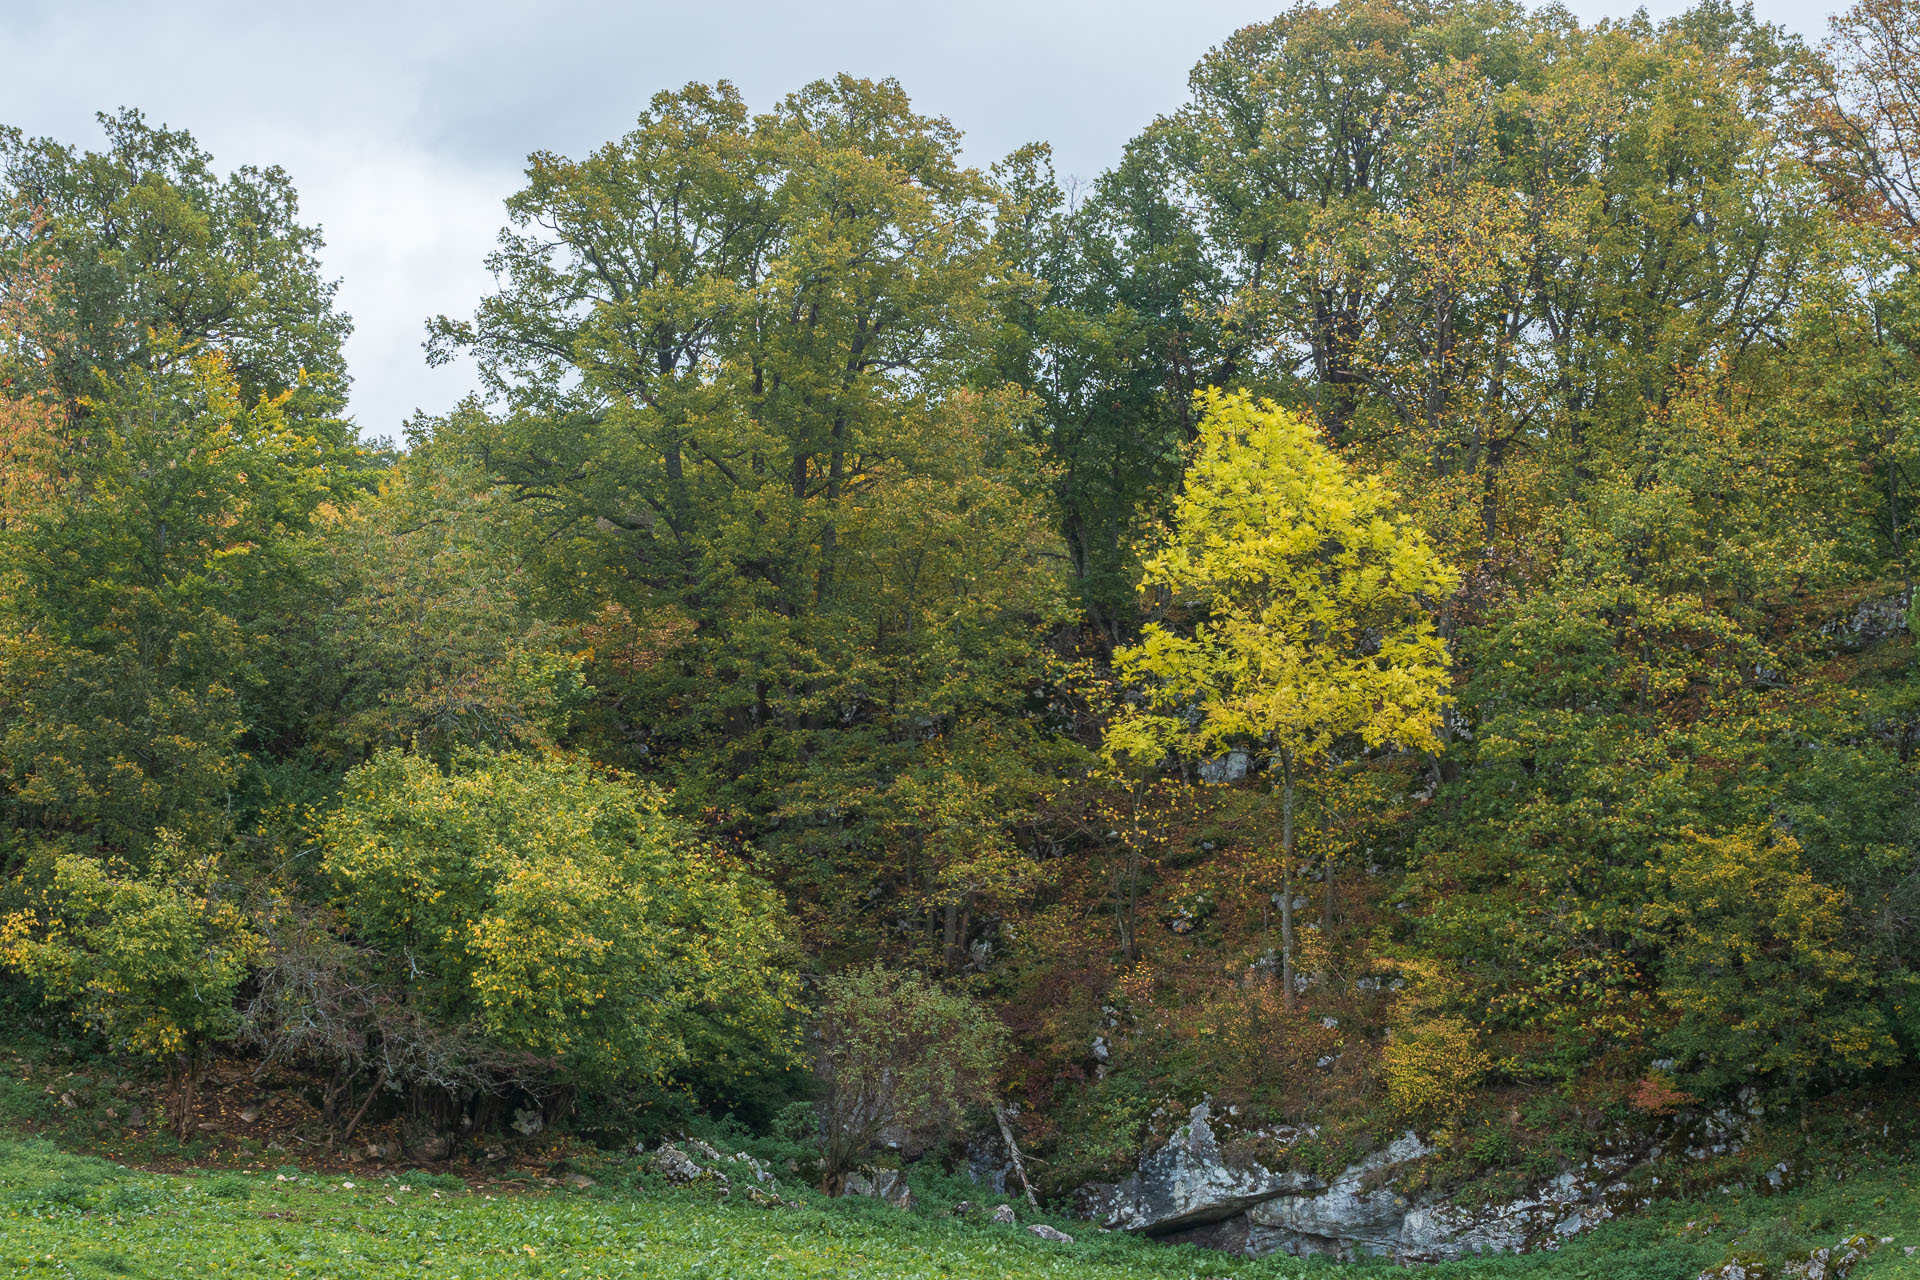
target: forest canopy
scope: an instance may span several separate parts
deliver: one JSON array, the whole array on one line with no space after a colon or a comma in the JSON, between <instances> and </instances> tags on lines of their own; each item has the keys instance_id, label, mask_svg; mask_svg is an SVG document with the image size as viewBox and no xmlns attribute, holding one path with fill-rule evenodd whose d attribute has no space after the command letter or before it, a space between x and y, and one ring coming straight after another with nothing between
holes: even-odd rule
<instances>
[{"instance_id":1,"label":"forest canopy","mask_svg":"<svg viewBox=\"0 0 1920 1280\"><path fill-rule=\"evenodd\" d=\"M1920 5L1862 0L1815 46L1717 0L1670 19L1599 22L1500 0L1330 0L1230 33L1193 68L1184 103L1144 127L1092 184L1063 183L1040 142L983 168L893 80L822 79L756 111L727 81L659 91L627 133L582 156L530 155L471 311L429 321L426 359L471 361L481 390L392 443L350 416L345 317L287 172L218 168L188 132L106 115L101 151L0 128L0 997L167 1071L185 1100L212 1054L253 1054L316 1072L347 1131L371 1105L400 1114L424 1151L511 1099L626 1137L711 1109L766 1123L808 1098L827 1106L836 1179L879 1139L854 1070L934 1082L885 1108L949 1135L982 1107L1044 1157L1051 1192L1117 1167L1167 1102L1217 1096L1271 1117L1360 1127L1504 1125L1534 1143L1518 1100L1548 1096L1616 1117L1752 1094L1792 1107L1920 1067L1920 676L1911 635L1920 332Z\"/></svg>"}]
</instances>

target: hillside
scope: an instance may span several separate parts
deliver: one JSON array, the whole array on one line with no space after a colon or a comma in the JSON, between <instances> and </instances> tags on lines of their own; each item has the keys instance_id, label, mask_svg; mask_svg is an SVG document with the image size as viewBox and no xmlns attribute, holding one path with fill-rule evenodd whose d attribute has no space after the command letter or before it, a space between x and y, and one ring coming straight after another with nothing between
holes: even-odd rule
<instances>
[{"instance_id":1,"label":"hillside","mask_svg":"<svg viewBox=\"0 0 1920 1280\"><path fill-rule=\"evenodd\" d=\"M649 1213L766 1266L816 1250L872 1271L896 1236L910 1264L1221 1267L1288 1255L1449 1264L1490 1252L1544 1255L1514 1268L1706 1266L1734 1219L1773 1255L1910 1203L1894 1168L1855 1204L1852 1177L1906 1158L1920 1125L1920 0L1857 0L1817 46L1727 0L1614 22L1514 0L1304 0L1218 39L1092 182L1063 178L1042 142L991 161L894 78L827 75L756 103L728 78L650 91L578 154L531 150L466 309L429 320L424 359L472 371L475 393L395 424L354 419L348 315L290 171L123 108L80 143L0 124L0 1062L0 1117L71 1152L213 1178L100 1189L160 1206L114 1226L202 1240L240 1232L358 1239L383 1204L511 1252L530 1214L627 1249ZM714 1182L680 1143L716 1136L762 1148L804 1207L759 1217L644 1181ZM55 1248L96 1223L86 1167L25 1153L21 1206L75 1200L13 1219ZM965 1174L1077 1227L1073 1249L935 1217ZM484 1189L439 1208L343 1191L424 1172ZM905 1179L926 1205L903 1218L816 1199L886 1199ZM596 1188L508 1199L576 1173Z\"/></svg>"}]
</instances>

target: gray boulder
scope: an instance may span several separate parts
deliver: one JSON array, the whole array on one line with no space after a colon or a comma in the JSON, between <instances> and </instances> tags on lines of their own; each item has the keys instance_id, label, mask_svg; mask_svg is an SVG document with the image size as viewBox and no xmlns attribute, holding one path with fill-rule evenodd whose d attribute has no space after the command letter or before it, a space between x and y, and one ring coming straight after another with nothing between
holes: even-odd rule
<instances>
[{"instance_id":1,"label":"gray boulder","mask_svg":"<svg viewBox=\"0 0 1920 1280\"><path fill-rule=\"evenodd\" d=\"M840 1195L865 1197L881 1200L899 1209L909 1209L917 1202L907 1183L905 1176L898 1170L868 1168L846 1174L841 1184Z\"/></svg>"},{"instance_id":2,"label":"gray boulder","mask_svg":"<svg viewBox=\"0 0 1920 1280\"><path fill-rule=\"evenodd\" d=\"M1229 1218L1277 1196L1298 1194L1319 1189L1325 1185L1310 1175L1292 1171L1275 1171L1251 1158L1236 1160L1225 1157L1216 1131L1210 1102L1204 1101L1191 1109L1186 1124L1166 1143L1140 1160L1137 1172L1120 1183L1083 1189L1082 1203L1089 1215L1111 1229L1160 1235L1180 1231Z\"/></svg>"},{"instance_id":3,"label":"gray boulder","mask_svg":"<svg viewBox=\"0 0 1920 1280\"><path fill-rule=\"evenodd\" d=\"M1245 1252L1258 1256L1278 1251L1297 1255L1322 1254L1347 1259L1365 1256L1394 1257L1401 1233L1412 1206L1381 1173L1431 1154L1431 1149L1410 1131L1384 1149L1345 1169L1320 1195L1281 1195L1264 1199L1248 1211L1249 1231Z\"/></svg>"},{"instance_id":4,"label":"gray boulder","mask_svg":"<svg viewBox=\"0 0 1920 1280\"><path fill-rule=\"evenodd\" d=\"M1819 633L1830 651L1855 652L1890 639L1905 629L1909 600L1905 591L1893 595L1860 601L1847 614L1830 620L1819 628Z\"/></svg>"},{"instance_id":5,"label":"gray boulder","mask_svg":"<svg viewBox=\"0 0 1920 1280\"><path fill-rule=\"evenodd\" d=\"M1402 1192L1403 1176L1434 1152L1412 1131L1344 1169L1328 1183L1298 1171L1276 1171L1253 1159L1224 1156L1212 1106L1204 1103L1191 1111L1187 1124L1165 1144L1142 1157L1136 1172L1122 1183L1081 1188L1083 1213L1107 1227L1257 1257L1278 1253L1300 1256L1319 1255L1350 1262L1373 1257L1401 1263L1441 1261L1476 1255L1558 1248L1566 1239L1611 1217L1633 1197L1627 1183L1617 1178L1633 1161L1627 1154L1600 1157L1512 1201L1463 1207L1435 1194Z\"/></svg>"},{"instance_id":6,"label":"gray boulder","mask_svg":"<svg viewBox=\"0 0 1920 1280\"><path fill-rule=\"evenodd\" d=\"M670 1143L663 1142L652 1154L650 1160L652 1167L669 1182L678 1185L684 1185L708 1176L708 1172L690 1158L685 1151Z\"/></svg>"}]
</instances>

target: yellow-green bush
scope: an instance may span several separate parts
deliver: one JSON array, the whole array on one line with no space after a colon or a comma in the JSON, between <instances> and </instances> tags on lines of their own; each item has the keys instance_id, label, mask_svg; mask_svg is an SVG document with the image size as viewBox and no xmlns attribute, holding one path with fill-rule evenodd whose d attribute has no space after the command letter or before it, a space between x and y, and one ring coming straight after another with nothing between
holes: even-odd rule
<instances>
[{"instance_id":1,"label":"yellow-green bush","mask_svg":"<svg viewBox=\"0 0 1920 1280\"><path fill-rule=\"evenodd\" d=\"M323 826L324 866L336 888L338 909L357 937L386 955L396 980L438 1021L474 1027L505 1045L551 1059L574 1078L629 1084L659 1079L685 1063L785 1064L794 1054L795 977L785 969L782 913L772 890L736 869L665 813L657 791L626 776L551 757L480 754L445 772L427 759L389 751L347 775L344 803Z\"/></svg>"},{"instance_id":2,"label":"yellow-green bush","mask_svg":"<svg viewBox=\"0 0 1920 1280\"><path fill-rule=\"evenodd\" d=\"M1475 1047L1473 1032L1462 1020L1446 1016L1434 1016L1393 1029L1382 1056L1389 1104L1397 1116L1407 1120L1440 1121L1452 1116L1464 1108L1490 1065L1487 1054Z\"/></svg>"}]
</instances>

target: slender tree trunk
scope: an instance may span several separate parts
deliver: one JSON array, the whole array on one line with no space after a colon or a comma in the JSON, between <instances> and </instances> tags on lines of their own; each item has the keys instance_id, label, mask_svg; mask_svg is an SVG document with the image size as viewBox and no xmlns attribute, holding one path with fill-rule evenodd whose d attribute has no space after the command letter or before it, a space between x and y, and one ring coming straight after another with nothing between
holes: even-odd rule
<instances>
[{"instance_id":1,"label":"slender tree trunk","mask_svg":"<svg viewBox=\"0 0 1920 1280\"><path fill-rule=\"evenodd\" d=\"M1326 807L1326 796L1323 788L1320 807L1323 842L1322 847L1324 899L1321 926L1330 942L1334 920L1335 902L1335 868L1331 835L1331 819Z\"/></svg>"},{"instance_id":2,"label":"slender tree trunk","mask_svg":"<svg viewBox=\"0 0 1920 1280\"><path fill-rule=\"evenodd\" d=\"M1004 1107L997 1104L993 1107L996 1120L1009 1154L1011 1162L1022 1186L1028 1205L1037 1207L1037 1199L1026 1172L1024 1160L1016 1142Z\"/></svg>"},{"instance_id":3,"label":"slender tree trunk","mask_svg":"<svg viewBox=\"0 0 1920 1280\"><path fill-rule=\"evenodd\" d=\"M1126 857L1123 865L1124 884L1116 884L1117 896L1116 910L1121 922L1123 956L1130 965L1139 959L1136 936L1140 859L1139 843L1141 836L1139 816L1141 783L1135 783L1130 796L1131 809L1126 840Z\"/></svg>"},{"instance_id":4,"label":"slender tree trunk","mask_svg":"<svg viewBox=\"0 0 1920 1280\"><path fill-rule=\"evenodd\" d=\"M355 1130L368 1111L375 1097L387 1082L387 1072L383 1067L377 1074L376 1078L363 1101L347 1124L341 1136L342 1145L350 1141Z\"/></svg>"},{"instance_id":5,"label":"slender tree trunk","mask_svg":"<svg viewBox=\"0 0 1920 1280\"><path fill-rule=\"evenodd\" d=\"M1295 783L1290 755L1283 750L1280 754L1282 774L1282 873L1281 934L1283 1001L1285 1009L1292 1010L1295 1004L1294 961L1293 887L1294 819Z\"/></svg>"}]
</instances>

